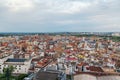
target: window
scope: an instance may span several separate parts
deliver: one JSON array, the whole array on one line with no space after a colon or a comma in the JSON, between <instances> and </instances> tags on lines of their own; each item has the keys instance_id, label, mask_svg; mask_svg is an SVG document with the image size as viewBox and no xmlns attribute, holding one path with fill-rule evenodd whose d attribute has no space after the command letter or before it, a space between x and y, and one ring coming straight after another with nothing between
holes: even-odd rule
<instances>
[{"instance_id":1,"label":"window","mask_svg":"<svg viewBox=\"0 0 120 80\"><path fill-rule=\"evenodd\" d=\"M7 65L4 65L4 67L7 67Z\"/></svg>"},{"instance_id":2,"label":"window","mask_svg":"<svg viewBox=\"0 0 120 80\"><path fill-rule=\"evenodd\" d=\"M26 69L25 67L25 71L26 73Z\"/></svg>"}]
</instances>

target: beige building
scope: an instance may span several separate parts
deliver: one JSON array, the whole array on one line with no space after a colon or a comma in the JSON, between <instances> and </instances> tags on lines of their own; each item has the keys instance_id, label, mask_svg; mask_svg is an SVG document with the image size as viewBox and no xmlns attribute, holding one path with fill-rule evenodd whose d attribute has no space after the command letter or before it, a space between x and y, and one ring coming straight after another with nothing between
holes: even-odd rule
<instances>
[{"instance_id":1,"label":"beige building","mask_svg":"<svg viewBox=\"0 0 120 80\"><path fill-rule=\"evenodd\" d=\"M76 80L120 80L120 76L118 75L106 75L100 76L96 76L89 74L77 74L79 75L74 75L73 79Z\"/></svg>"}]
</instances>

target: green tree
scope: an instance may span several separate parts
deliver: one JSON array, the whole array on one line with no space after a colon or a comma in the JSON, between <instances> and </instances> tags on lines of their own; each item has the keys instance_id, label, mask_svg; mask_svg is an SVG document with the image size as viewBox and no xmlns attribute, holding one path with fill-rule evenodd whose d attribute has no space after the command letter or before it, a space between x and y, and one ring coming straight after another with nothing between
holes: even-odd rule
<instances>
[{"instance_id":1,"label":"green tree","mask_svg":"<svg viewBox=\"0 0 120 80\"><path fill-rule=\"evenodd\" d=\"M12 76L12 74L15 68L13 66L9 66L9 67L3 69L3 73L4 77L2 77L7 79L5 80L10 80L10 79Z\"/></svg>"},{"instance_id":2,"label":"green tree","mask_svg":"<svg viewBox=\"0 0 120 80\"><path fill-rule=\"evenodd\" d=\"M29 75L25 74L20 74L16 80L22 80Z\"/></svg>"}]
</instances>

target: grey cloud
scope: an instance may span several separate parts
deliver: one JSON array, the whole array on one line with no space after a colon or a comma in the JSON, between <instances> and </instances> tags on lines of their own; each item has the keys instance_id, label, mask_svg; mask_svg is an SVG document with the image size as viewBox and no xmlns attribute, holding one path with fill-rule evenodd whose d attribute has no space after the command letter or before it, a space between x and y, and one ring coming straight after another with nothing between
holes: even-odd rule
<instances>
[{"instance_id":1,"label":"grey cloud","mask_svg":"<svg viewBox=\"0 0 120 80\"><path fill-rule=\"evenodd\" d=\"M72 32L79 31L95 31L99 29L100 31L104 31L104 29L107 29L109 31L113 30L115 31L119 29L120 25L119 21L120 19L120 10L119 3L120 5L120 0L91 0L93 1L89 0L29 0L32 1L33 7L32 9L25 11L21 9L17 12L18 11L14 12L8 10L10 9L4 6L0 6L0 31L15 31L13 32L20 31L24 31L22 32L29 31L35 32L34 31L40 32L59 31L74 31ZM76 2L83 2L83 4L81 3L73 3ZM80 6L81 4L82 6L82 7ZM89 2L89 6L88 4Z\"/></svg>"}]
</instances>

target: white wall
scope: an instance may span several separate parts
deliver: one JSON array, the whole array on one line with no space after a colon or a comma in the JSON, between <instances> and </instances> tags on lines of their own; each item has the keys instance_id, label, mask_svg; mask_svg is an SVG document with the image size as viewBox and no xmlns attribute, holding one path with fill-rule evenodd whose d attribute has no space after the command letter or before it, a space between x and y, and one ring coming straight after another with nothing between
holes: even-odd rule
<instances>
[{"instance_id":1,"label":"white wall","mask_svg":"<svg viewBox=\"0 0 120 80\"><path fill-rule=\"evenodd\" d=\"M16 62L8 63L10 62L5 63L1 62L0 65L0 73L3 73L3 69L8 67L9 66L13 65L11 66L15 67L15 69L13 73L23 74L27 74L30 67L31 61L30 59L29 61L27 61L21 64L21 62L19 63L14 63Z\"/></svg>"}]
</instances>

